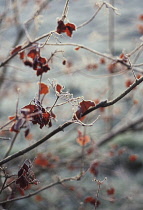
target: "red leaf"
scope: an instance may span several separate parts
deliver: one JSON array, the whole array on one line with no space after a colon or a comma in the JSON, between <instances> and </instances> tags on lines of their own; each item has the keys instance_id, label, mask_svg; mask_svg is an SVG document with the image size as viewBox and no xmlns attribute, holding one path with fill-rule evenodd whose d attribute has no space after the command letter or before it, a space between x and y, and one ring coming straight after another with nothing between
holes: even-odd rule
<instances>
[{"instance_id":1,"label":"red leaf","mask_svg":"<svg viewBox=\"0 0 143 210\"><path fill-rule=\"evenodd\" d=\"M134 154L133 154L129 156L129 161L134 162L138 159L138 155Z\"/></svg>"},{"instance_id":2,"label":"red leaf","mask_svg":"<svg viewBox=\"0 0 143 210\"><path fill-rule=\"evenodd\" d=\"M62 33L66 33L67 35L67 36L71 37L72 35L72 33L75 29L76 31L76 26L74 24L70 23L64 24L64 23L61 19L60 21L59 19L57 28L56 32L60 34Z\"/></svg>"},{"instance_id":3,"label":"red leaf","mask_svg":"<svg viewBox=\"0 0 143 210\"><path fill-rule=\"evenodd\" d=\"M47 59L43 57L39 57L38 60L40 62L43 64L46 64L47 60Z\"/></svg>"},{"instance_id":4,"label":"red leaf","mask_svg":"<svg viewBox=\"0 0 143 210\"><path fill-rule=\"evenodd\" d=\"M40 195L36 195L35 198L35 200L39 202L44 200L42 196Z\"/></svg>"},{"instance_id":5,"label":"red leaf","mask_svg":"<svg viewBox=\"0 0 143 210\"><path fill-rule=\"evenodd\" d=\"M79 106L80 104L79 108L76 113L77 118L81 119L79 118L90 108L95 106L95 102L93 101L84 101L84 100L81 102L80 102Z\"/></svg>"},{"instance_id":6,"label":"red leaf","mask_svg":"<svg viewBox=\"0 0 143 210\"><path fill-rule=\"evenodd\" d=\"M12 55L20 51L22 47L20 44L19 46L17 46L12 50L10 54Z\"/></svg>"},{"instance_id":7,"label":"red leaf","mask_svg":"<svg viewBox=\"0 0 143 210\"><path fill-rule=\"evenodd\" d=\"M15 115L13 116L9 116L8 118L9 120L13 120L17 118L16 117Z\"/></svg>"},{"instance_id":8,"label":"red leaf","mask_svg":"<svg viewBox=\"0 0 143 210\"><path fill-rule=\"evenodd\" d=\"M39 52L35 49L32 49L32 51L31 49L27 55L29 57L33 59L33 61L35 57L38 56L39 56Z\"/></svg>"},{"instance_id":9,"label":"red leaf","mask_svg":"<svg viewBox=\"0 0 143 210\"><path fill-rule=\"evenodd\" d=\"M35 112L36 110L37 112L37 106L32 104L28 104L30 105L27 105L22 108L21 109L21 113L25 115L26 116Z\"/></svg>"},{"instance_id":10,"label":"red leaf","mask_svg":"<svg viewBox=\"0 0 143 210\"><path fill-rule=\"evenodd\" d=\"M40 166L43 167L47 167L49 163L46 157L42 154L38 154L38 155L34 162L35 164Z\"/></svg>"},{"instance_id":11,"label":"red leaf","mask_svg":"<svg viewBox=\"0 0 143 210\"><path fill-rule=\"evenodd\" d=\"M75 25L71 23L67 23L66 26L66 31L65 31L68 36L71 37L72 36L72 32L76 30L76 26Z\"/></svg>"},{"instance_id":12,"label":"red leaf","mask_svg":"<svg viewBox=\"0 0 143 210\"><path fill-rule=\"evenodd\" d=\"M56 84L55 89L58 93L61 93L64 88L65 87L59 84Z\"/></svg>"},{"instance_id":13,"label":"red leaf","mask_svg":"<svg viewBox=\"0 0 143 210\"><path fill-rule=\"evenodd\" d=\"M33 172L31 168L32 168L32 164L30 160L25 160L25 161L22 166L18 172L18 177L16 181L16 184L18 184L20 188L24 190L28 188L29 184L38 184L38 180L36 179L35 178L34 172Z\"/></svg>"},{"instance_id":14,"label":"red leaf","mask_svg":"<svg viewBox=\"0 0 143 210\"><path fill-rule=\"evenodd\" d=\"M59 19L57 28L56 32L60 34L65 32L66 31L66 27L63 21L61 19L60 21Z\"/></svg>"},{"instance_id":15,"label":"red leaf","mask_svg":"<svg viewBox=\"0 0 143 210\"><path fill-rule=\"evenodd\" d=\"M36 72L37 76L41 75L45 72L49 71L50 70L50 66L49 68L48 64L46 64L44 65L38 69L37 70L37 74Z\"/></svg>"},{"instance_id":16,"label":"red leaf","mask_svg":"<svg viewBox=\"0 0 143 210\"><path fill-rule=\"evenodd\" d=\"M80 48L81 47L76 47L75 49L77 52Z\"/></svg>"},{"instance_id":17,"label":"red leaf","mask_svg":"<svg viewBox=\"0 0 143 210\"><path fill-rule=\"evenodd\" d=\"M24 63L27 67L28 66L33 67L33 63L31 61L27 60L25 60Z\"/></svg>"},{"instance_id":18,"label":"red leaf","mask_svg":"<svg viewBox=\"0 0 143 210\"><path fill-rule=\"evenodd\" d=\"M44 125L46 126L47 124L50 128L52 125L51 121L51 117L50 113L49 113L44 109L40 103L39 101L39 104L34 105L30 104L26 106L21 109L21 113L23 114L25 118L29 118L30 122L31 120L33 124L39 124L41 129L42 129Z\"/></svg>"},{"instance_id":19,"label":"red leaf","mask_svg":"<svg viewBox=\"0 0 143 210\"><path fill-rule=\"evenodd\" d=\"M25 56L25 52L23 51L19 53L19 56L21 60L23 60Z\"/></svg>"},{"instance_id":20,"label":"red leaf","mask_svg":"<svg viewBox=\"0 0 143 210\"><path fill-rule=\"evenodd\" d=\"M99 161L98 163L98 161L94 161L91 165L89 170L90 172L91 173L95 176L99 175L98 174Z\"/></svg>"},{"instance_id":21,"label":"red leaf","mask_svg":"<svg viewBox=\"0 0 143 210\"><path fill-rule=\"evenodd\" d=\"M49 93L49 87L44 83L39 83L40 93L41 94L45 94Z\"/></svg>"},{"instance_id":22,"label":"red leaf","mask_svg":"<svg viewBox=\"0 0 143 210\"><path fill-rule=\"evenodd\" d=\"M84 201L85 203L89 203L93 205L95 205L96 202L97 204L96 203L97 207L100 205L100 201L95 199L96 198L94 198L90 196L88 197L86 197Z\"/></svg>"},{"instance_id":23,"label":"red leaf","mask_svg":"<svg viewBox=\"0 0 143 210\"><path fill-rule=\"evenodd\" d=\"M84 146L88 143L90 142L90 137L88 135L84 135L81 133L82 132L78 130L78 136L76 140L79 145Z\"/></svg>"},{"instance_id":24,"label":"red leaf","mask_svg":"<svg viewBox=\"0 0 143 210\"><path fill-rule=\"evenodd\" d=\"M112 187L113 188L107 189L107 194L110 195L114 195L115 193L115 189Z\"/></svg>"}]
</instances>

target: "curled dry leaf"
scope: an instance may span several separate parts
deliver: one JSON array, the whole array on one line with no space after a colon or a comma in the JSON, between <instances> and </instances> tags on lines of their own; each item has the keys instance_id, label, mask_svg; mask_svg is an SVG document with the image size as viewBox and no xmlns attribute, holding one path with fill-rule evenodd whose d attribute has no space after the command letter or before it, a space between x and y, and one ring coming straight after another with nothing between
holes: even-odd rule
<instances>
[{"instance_id":1,"label":"curled dry leaf","mask_svg":"<svg viewBox=\"0 0 143 210\"><path fill-rule=\"evenodd\" d=\"M65 23L61 20L58 21L58 25L56 31L56 32L60 34L62 33L66 33L67 35L67 36L71 37L74 30L75 31L76 30L76 26L72 23L68 23L64 24Z\"/></svg>"},{"instance_id":2,"label":"curled dry leaf","mask_svg":"<svg viewBox=\"0 0 143 210\"><path fill-rule=\"evenodd\" d=\"M21 46L17 46L16 48L11 51L11 55L15 54L15 53L19 52L19 55L20 59L23 61L24 65L31 67L36 71L36 75L38 76L43 74L45 71L45 73L50 70L50 68L48 64L48 62L46 58L41 56L40 53L40 48L36 46L32 47L32 48L27 54L24 50L20 52L19 51L23 48Z\"/></svg>"},{"instance_id":3,"label":"curled dry leaf","mask_svg":"<svg viewBox=\"0 0 143 210\"><path fill-rule=\"evenodd\" d=\"M31 161L27 159L27 161L26 159L22 166L18 172L18 177L16 181L16 184L18 184L20 188L24 190L28 188L29 184L33 184L37 185L39 182L35 177L35 175L33 171L32 170L32 165Z\"/></svg>"},{"instance_id":4,"label":"curled dry leaf","mask_svg":"<svg viewBox=\"0 0 143 210\"><path fill-rule=\"evenodd\" d=\"M42 127L47 125L50 127L52 126L51 119L52 118L50 113L45 110L40 103L39 105L37 104L30 104L28 105L27 105L21 109L21 113L23 114L25 118L32 122L34 124L39 124L41 129L44 128Z\"/></svg>"},{"instance_id":5,"label":"curled dry leaf","mask_svg":"<svg viewBox=\"0 0 143 210\"><path fill-rule=\"evenodd\" d=\"M56 84L55 89L56 92L61 93L64 88L65 87L59 84Z\"/></svg>"},{"instance_id":6,"label":"curled dry leaf","mask_svg":"<svg viewBox=\"0 0 143 210\"><path fill-rule=\"evenodd\" d=\"M84 101L80 102L78 110L76 112L76 118L74 115L74 119L78 118L79 120L85 112L90 108L95 106L95 102L93 101L88 101L82 100Z\"/></svg>"}]
</instances>

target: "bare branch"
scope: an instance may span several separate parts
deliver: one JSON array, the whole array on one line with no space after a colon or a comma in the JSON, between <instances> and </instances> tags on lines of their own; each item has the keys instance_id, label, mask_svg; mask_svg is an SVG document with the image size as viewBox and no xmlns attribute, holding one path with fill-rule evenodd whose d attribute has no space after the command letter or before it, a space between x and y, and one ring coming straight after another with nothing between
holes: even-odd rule
<instances>
[{"instance_id":1,"label":"bare branch","mask_svg":"<svg viewBox=\"0 0 143 210\"><path fill-rule=\"evenodd\" d=\"M6 158L0 161L0 166L10 161L15 158L20 156L32 150L46 141L61 131L62 131L67 127L73 123L74 122L67 122L60 126L56 129L32 145ZM84 113L83 116L84 116L101 107L106 107L110 106L114 104L123 98L128 94L137 86L142 82L143 82L143 77L139 78L141 79L136 80L133 84L117 97L114 99L110 101L105 100L96 105L95 107L91 108Z\"/></svg>"},{"instance_id":2,"label":"bare branch","mask_svg":"<svg viewBox=\"0 0 143 210\"><path fill-rule=\"evenodd\" d=\"M120 125L115 128L112 129L110 133L105 135L100 139L99 140L97 143L98 148L99 147L110 141L115 137L118 135L123 133L129 130L129 129L133 129L135 127L139 124L143 122L143 116L141 116L136 119L132 121L125 124L125 123Z\"/></svg>"},{"instance_id":3,"label":"bare branch","mask_svg":"<svg viewBox=\"0 0 143 210\"><path fill-rule=\"evenodd\" d=\"M42 188L38 190L33 193L31 193L25 196L18 197L13 199L0 202L0 206L2 204L5 204L19 200L25 199L33 196L40 193L41 192L48 189L52 187L63 183L68 181L72 181L76 180L75 181L79 180L79 177L77 176L73 177L71 177L62 179L58 179L58 181L57 181L45 186Z\"/></svg>"}]
</instances>

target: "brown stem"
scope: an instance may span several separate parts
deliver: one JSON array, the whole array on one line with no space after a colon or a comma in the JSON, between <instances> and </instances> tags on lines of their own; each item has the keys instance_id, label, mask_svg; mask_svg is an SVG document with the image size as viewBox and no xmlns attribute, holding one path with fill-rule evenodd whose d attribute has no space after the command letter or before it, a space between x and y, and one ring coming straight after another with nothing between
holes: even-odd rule
<instances>
[{"instance_id":1,"label":"brown stem","mask_svg":"<svg viewBox=\"0 0 143 210\"><path fill-rule=\"evenodd\" d=\"M52 187L56 185L61 184L68 181L73 181L73 180L77 181L78 179L78 178L76 175L75 177L71 177L62 179L60 181L60 179L56 182L50 183L52 184L47 185L44 187L38 190L33 193L31 193L25 196L23 196L9 200L4 201L0 202L0 206L1 204L5 204L15 201L25 199L33 196L43 191Z\"/></svg>"},{"instance_id":2,"label":"brown stem","mask_svg":"<svg viewBox=\"0 0 143 210\"><path fill-rule=\"evenodd\" d=\"M38 141L32 145L12 155L7 157L4 159L0 161L0 166L26 153L32 150L46 141L61 131L62 131L67 127L73 123L74 122L66 122L66 123L61 126L60 126L56 129ZM110 106L114 104L123 98L129 93L138 85L142 82L143 82L143 77L139 78L141 79L136 80L133 84L117 97L114 99L110 101L108 101L106 100L101 102L94 107L93 107L86 111L83 115L84 116L101 107L106 107Z\"/></svg>"}]
</instances>

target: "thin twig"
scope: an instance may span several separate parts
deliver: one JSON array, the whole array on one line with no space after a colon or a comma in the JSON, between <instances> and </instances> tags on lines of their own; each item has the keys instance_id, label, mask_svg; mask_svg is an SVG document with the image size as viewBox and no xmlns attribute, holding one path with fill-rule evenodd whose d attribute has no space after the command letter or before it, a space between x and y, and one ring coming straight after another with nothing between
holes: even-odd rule
<instances>
[{"instance_id":1,"label":"thin twig","mask_svg":"<svg viewBox=\"0 0 143 210\"><path fill-rule=\"evenodd\" d=\"M105 180L107 180L106 176L102 181L96 179L92 180L94 181L98 184L98 188L96 194L96 198L94 208L96 210L96 209L98 206L98 200L101 187L101 186Z\"/></svg>"},{"instance_id":2,"label":"thin twig","mask_svg":"<svg viewBox=\"0 0 143 210\"><path fill-rule=\"evenodd\" d=\"M21 48L22 49L18 51L11 55L0 64L0 68L4 66L6 64L13 58L21 51L22 51L27 48L29 47L40 40L45 38L53 34L54 33L56 32L54 31L52 31L48 33L41 36L37 38L33 41L26 44Z\"/></svg>"},{"instance_id":3,"label":"thin twig","mask_svg":"<svg viewBox=\"0 0 143 210\"><path fill-rule=\"evenodd\" d=\"M61 20L64 21L66 19L68 12L68 8L69 0L67 0L65 4L62 16Z\"/></svg>"},{"instance_id":4,"label":"thin twig","mask_svg":"<svg viewBox=\"0 0 143 210\"><path fill-rule=\"evenodd\" d=\"M40 75L39 82L39 90L38 97L38 101L40 101L40 95L41 87L42 75Z\"/></svg>"},{"instance_id":5,"label":"thin twig","mask_svg":"<svg viewBox=\"0 0 143 210\"><path fill-rule=\"evenodd\" d=\"M143 41L142 43L129 53L128 54L129 58L130 57L136 53L139 49L143 47Z\"/></svg>"},{"instance_id":6,"label":"thin twig","mask_svg":"<svg viewBox=\"0 0 143 210\"><path fill-rule=\"evenodd\" d=\"M2 204L5 204L19 200L25 199L33 196L40 193L41 192L48 189L52 187L63 183L68 181L72 181L76 180L75 181L79 180L79 177L77 176L73 177L71 177L62 179L58 179L58 181L52 183L43 187L44 188L41 188L33 193L31 193L27 195L19 197L13 199L0 202L0 206Z\"/></svg>"},{"instance_id":7,"label":"thin twig","mask_svg":"<svg viewBox=\"0 0 143 210\"><path fill-rule=\"evenodd\" d=\"M15 134L12 140L11 141L10 147L9 148L4 157L5 158L9 155L11 151L15 141L17 137L18 133L15 133Z\"/></svg>"},{"instance_id":8,"label":"thin twig","mask_svg":"<svg viewBox=\"0 0 143 210\"><path fill-rule=\"evenodd\" d=\"M32 150L40 145L61 131L62 131L67 127L72 124L74 123L72 122L67 122L60 126L54 130L50 133L30 146L12 155L7 157L4 159L0 161L0 166L26 153ZM83 116L87 115L87 114L92 112L92 111L96 110L101 107L107 107L112 105L119 101L132 91L133 89L141 83L143 82L143 77L141 77L141 78L137 80L128 88L118 96L114 99L110 101L108 101L106 100L101 102L94 107L91 108L84 113Z\"/></svg>"},{"instance_id":9,"label":"thin twig","mask_svg":"<svg viewBox=\"0 0 143 210\"><path fill-rule=\"evenodd\" d=\"M139 124L143 122L143 116L139 116L137 119L133 120L130 122L126 123L122 123L116 127L112 129L110 133L108 134L106 134L100 138L96 145L98 146L96 147L99 147L105 144L106 143L110 142L113 138L120 134L122 134L127 131L131 129L133 129Z\"/></svg>"},{"instance_id":10,"label":"thin twig","mask_svg":"<svg viewBox=\"0 0 143 210\"><path fill-rule=\"evenodd\" d=\"M13 119L2 126L0 127L0 131L1 130L16 120L16 118Z\"/></svg>"},{"instance_id":11,"label":"thin twig","mask_svg":"<svg viewBox=\"0 0 143 210\"><path fill-rule=\"evenodd\" d=\"M76 27L78 28L77 29L81 28L82 27L83 27L91 22L96 16L100 10L101 10L105 3L103 2L98 9L91 18L87 21L86 21L80 25Z\"/></svg>"}]
</instances>

